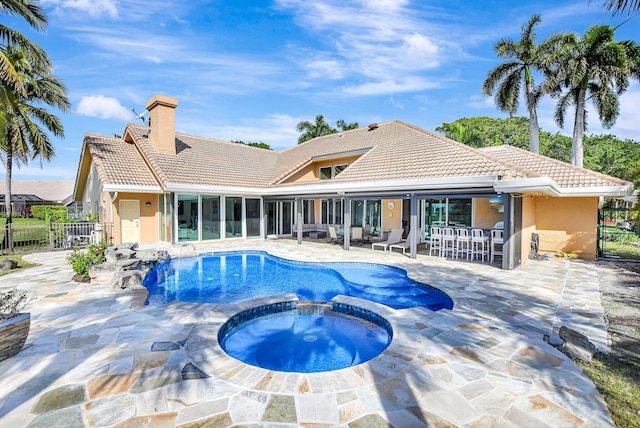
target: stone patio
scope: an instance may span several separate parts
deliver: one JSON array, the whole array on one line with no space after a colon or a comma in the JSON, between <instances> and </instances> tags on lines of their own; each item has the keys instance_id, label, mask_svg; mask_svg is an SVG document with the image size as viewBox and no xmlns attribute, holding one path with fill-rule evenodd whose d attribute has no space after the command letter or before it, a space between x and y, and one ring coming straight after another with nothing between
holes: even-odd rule
<instances>
[{"instance_id":1,"label":"stone patio","mask_svg":"<svg viewBox=\"0 0 640 428\"><path fill-rule=\"evenodd\" d=\"M560 259L530 262L511 272L486 264L462 262L421 255L414 261L400 254L375 253L364 247L347 251L329 244L280 240L223 243L196 247L199 252L248 249L267 251L281 257L303 261L347 261L384 263L404 268L412 278L443 290L454 300L454 309L433 312L420 308L398 310L353 298L341 298L376 311L390 321L394 331L393 343L380 357L358 366L333 372L308 374L276 372L250 366L228 357L217 345L217 331L227 318L248 305L174 303L161 307L141 306L142 294L112 290L104 285L71 283L72 271L65 262L67 252L41 253L25 257L41 266L0 278L0 290L15 287L34 291L37 296L28 309L32 315L31 331L25 347L17 356L0 362L0 426L22 427L91 426L306 426L397 427L440 426L594 427L613 426L604 401L591 382L570 359L542 340L545 333L555 337L561 325L583 332L601 351L610 349L598 287L599 268L594 263ZM176 248L164 247L175 255Z\"/></svg>"}]
</instances>

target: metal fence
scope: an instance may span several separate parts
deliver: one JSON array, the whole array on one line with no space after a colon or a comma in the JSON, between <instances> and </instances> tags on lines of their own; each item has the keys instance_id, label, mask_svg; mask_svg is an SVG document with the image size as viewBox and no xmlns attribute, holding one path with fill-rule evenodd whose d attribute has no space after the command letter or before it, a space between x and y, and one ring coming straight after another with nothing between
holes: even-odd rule
<instances>
[{"instance_id":1,"label":"metal fence","mask_svg":"<svg viewBox=\"0 0 640 428\"><path fill-rule=\"evenodd\" d=\"M90 243L108 242L112 241L113 223L97 223L85 221L72 223L53 223L49 225L35 226L18 226L11 224L9 228L5 227L0 229L0 255L12 253L22 253L34 251L71 249L75 247L84 248Z\"/></svg>"},{"instance_id":2,"label":"metal fence","mask_svg":"<svg viewBox=\"0 0 640 428\"><path fill-rule=\"evenodd\" d=\"M599 211L598 240L598 257L606 258L608 257L619 258L619 253L622 245L640 246L640 227L636 222L630 219L631 210L626 208L604 208Z\"/></svg>"}]
</instances>

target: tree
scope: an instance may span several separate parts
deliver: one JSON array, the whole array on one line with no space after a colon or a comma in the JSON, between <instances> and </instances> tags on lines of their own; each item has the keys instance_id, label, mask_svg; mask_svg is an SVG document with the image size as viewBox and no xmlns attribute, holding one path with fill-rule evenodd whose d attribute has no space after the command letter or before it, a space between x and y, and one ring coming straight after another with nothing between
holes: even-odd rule
<instances>
[{"instance_id":1,"label":"tree","mask_svg":"<svg viewBox=\"0 0 640 428\"><path fill-rule=\"evenodd\" d=\"M262 142L246 142L239 140L232 140L231 142L250 146L264 149L269 150L273 150L269 144Z\"/></svg>"},{"instance_id":2,"label":"tree","mask_svg":"<svg viewBox=\"0 0 640 428\"><path fill-rule=\"evenodd\" d=\"M468 124L464 124L460 121L455 121L451 123L445 123L441 126L437 127L435 131L443 132L446 137L473 147L483 147L483 140L481 137L478 126L473 122L469 122Z\"/></svg>"},{"instance_id":3,"label":"tree","mask_svg":"<svg viewBox=\"0 0 640 428\"><path fill-rule=\"evenodd\" d=\"M47 24L47 19L43 9L39 6L37 1L25 0L0 0L0 13L7 15L13 15L23 18L30 26L39 31L44 30ZM10 28L0 24L0 39L2 42L2 46L11 46L18 47L29 53L29 57L34 61L41 62L46 65L51 65L47 55L41 48L18 32ZM6 85L11 86L18 92L25 96L24 89L17 73L10 61L6 56L4 52L0 52L0 80Z\"/></svg>"},{"instance_id":4,"label":"tree","mask_svg":"<svg viewBox=\"0 0 640 428\"><path fill-rule=\"evenodd\" d=\"M580 39L574 33L567 39L567 43L562 51L562 57L557 69L548 76L549 89L558 100L555 113L555 119L559 126L563 127L567 108L572 104L575 108L574 124L571 157L572 164L582 167L584 162L583 136L586 129L586 102L590 99L595 107L602 125L606 128L613 126L619 114L619 96L627 90L630 78L640 78L640 46L631 41L617 42L613 41L615 29L607 25L596 25L589 28ZM561 92L566 89L566 93Z\"/></svg>"},{"instance_id":5,"label":"tree","mask_svg":"<svg viewBox=\"0 0 640 428\"><path fill-rule=\"evenodd\" d=\"M533 71L547 72L554 63L556 50L566 35L562 34L554 34L536 46L534 26L541 21L540 15L533 15L527 23L521 27L522 31L521 38L518 42L508 39L501 40L495 46L496 54L502 58L511 59L497 66L489 72L483 84L482 93L487 96L492 96L495 90L495 104L499 109L512 115L517 113L522 82L529 116L529 149L535 153L539 153L539 128L537 116L537 104L541 93L540 88L535 85Z\"/></svg>"},{"instance_id":6,"label":"tree","mask_svg":"<svg viewBox=\"0 0 640 428\"><path fill-rule=\"evenodd\" d=\"M7 215L7 232L10 230L12 210L11 201L11 190L12 168L14 164L19 165L33 159L49 160L56 154L46 130L60 137L64 136L63 126L60 120L41 106L42 104L55 107L65 112L71 107L67 98L65 85L53 75L51 67L44 67L41 62L32 58L27 51L7 46L1 50L16 71L24 91L16 91L15 86L8 82L3 82L0 88L0 150L5 153L6 179L6 191L5 200ZM8 246L11 251L10 232L5 234L5 239L9 239Z\"/></svg>"},{"instance_id":7,"label":"tree","mask_svg":"<svg viewBox=\"0 0 640 428\"><path fill-rule=\"evenodd\" d=\"M349 130L356 129L359 127L358 122L355 122L348 124L343 120L341 119L336 122L336 123L338 130L342 131L343 132Z\"/></svg>"},{"instance_id":8,"label":"tree","mask_svg":"<svg viewBox=\"0 0 640 428\"><path fill-rule=\"evenodd\" d=\"M613 16L622 14L626 9L629 15L637 14L640 10L640 0L604 0L604 6L608 12L612 12Z\"/></svg>"},{"instance_id":9,"label":"tree","mask_svg":"<svg viewBox=\"0 0 640 428\"><path fill-rule=\"evenodd\" d=\"M298 144L300 144L317 137L358 128L358 123L355 122L348 124L343 120L337 120L337 128L331 127L322 114L318 114L315 118L315 122L301 121L297 124L296 130L302 133L298 140Z\"/></svg>"}]
</instances>

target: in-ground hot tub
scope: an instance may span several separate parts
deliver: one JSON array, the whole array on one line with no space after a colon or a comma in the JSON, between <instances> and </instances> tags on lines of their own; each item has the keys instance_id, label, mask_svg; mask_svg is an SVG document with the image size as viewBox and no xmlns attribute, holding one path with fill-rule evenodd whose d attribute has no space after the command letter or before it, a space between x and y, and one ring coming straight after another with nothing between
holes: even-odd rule
<instances>
[{"instance_id":1,"label":"in-ground hot tub","mask_svg":"<svg viewBox=\"0 0 640 428\"><path fill-rule=\"evenodd\" d=\"M220 344L227 354L250 365L277 371L310 373L336 370L360 364L376 357L388 347L392 338L392 330L389 322L374 312L344 303L324 303L291 301L261 306L247 310L235 315L225 323L219 331L218 338Z\"/></svg>"}]
</instances>

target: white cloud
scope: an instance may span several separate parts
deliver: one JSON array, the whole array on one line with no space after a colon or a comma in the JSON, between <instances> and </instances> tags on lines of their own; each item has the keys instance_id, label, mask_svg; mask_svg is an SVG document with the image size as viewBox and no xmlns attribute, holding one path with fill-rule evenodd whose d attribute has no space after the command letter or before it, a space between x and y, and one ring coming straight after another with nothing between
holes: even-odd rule
<instances>
[{"instance_id":1,"label":"white cloud","mask_svg":"<svg viewBox=\"0 0 640 428\"><path fill-rule=\"evenodd\" d=\"M469 97L469 101L466 105L473 108L483 109L488 108L496 108L495 106L493 97L488 97L477 95Z\"/></svg>"},{"instance_id":2,"label":"white cloud","mask_svg":"<svg viewBox=\"0 0 640 428\"><path fill-rule=\"evenodd\" d=\"M89 96L84 96L78 104L77 113L84 116L97 117L104 119L111 119L130 120L133 116L129 110L121 105L117 99L110 97L106 97L103 95L93 95Z\"/></svg>"},{"instance_id":3,"label":"white cloud","mask_svg":"<svg viewBox=\"0 0 640 428\"><path fill-rule=\"evenodd\" d=\"M118 0L44 0L43 4L50 4L54 5L57 11L62 12L66 9L72 9L86 13L93 17L98 17L106 14L112 18L116 18L118 15Z\"/></svg>"},{"instance_id":4,"label":"white cloud","mask_svg":"<svg viewBox=\"0 0 640 428\"><path fill-rule=\"evenodd\" d=\"M215 123L211 124L211 120L207 121L197 117L191 118L189 122L181 121L181 124L186 133L206 136L229 141L234 140L238 140L246 142L256 142L260 141L268 144L275 150L282 150L294 146L297 142L299 134L296 130L296 125L301 119L289 115L276 113L263 118L248 118L240 119L234 123L230 123L226 122L218 124Z\"/></svg>"},{"instance_id":5,"label":"white cloud","mask_svg":"<svg viewBox=\"0 0 640 428\"><path fill-rule=\"evenodd\" d=\"M440 67L451 58L459 58L460 48L449 35L441 37L435 34L438 27L425 20L423 12L414 6L409 8L409 1L378 0L277 0L276 4L282 9L293 12L296 23L307 31L311 32L328 47L319 52L307 52L307 57L322 57L321 62L309 61L305 66L310 72L310 77L327 77L331 79L352 79L359 83L341 88L350 95L390 94L396 91L419 90L440 85L431 82L427 85L422 75L424 71ZM318 65L313 69L306 65Z\"/></svg>"}]
</instances>

